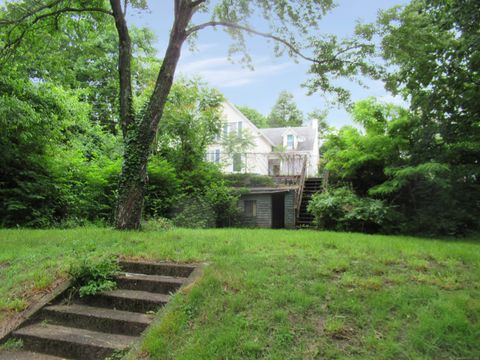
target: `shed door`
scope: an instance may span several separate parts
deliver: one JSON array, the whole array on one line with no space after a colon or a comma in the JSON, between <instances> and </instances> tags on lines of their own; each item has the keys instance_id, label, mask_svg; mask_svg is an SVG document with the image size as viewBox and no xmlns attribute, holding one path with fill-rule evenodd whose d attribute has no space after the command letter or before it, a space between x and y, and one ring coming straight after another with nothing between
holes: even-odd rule
<instances>
[{"instance_id":1,"label":"shed door","mask_svg":"<svg viewBox=\"0 0 480 360\"><path fill-rule=\"evenodd\" d=\"M276 193L272 194L272 228L284 228L285 226L284 220L285 214L285 193Z\"/></svg>"}]
</instances>

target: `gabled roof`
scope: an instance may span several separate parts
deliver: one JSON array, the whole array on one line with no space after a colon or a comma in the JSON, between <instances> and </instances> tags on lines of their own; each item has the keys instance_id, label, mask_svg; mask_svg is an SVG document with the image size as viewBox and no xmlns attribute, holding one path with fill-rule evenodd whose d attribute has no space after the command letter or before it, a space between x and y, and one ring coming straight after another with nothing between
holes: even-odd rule
<instances>
[{"instance_id":1,"label":"gabled roof","mask_svg":"<svg viewBox=\"0 0 480 360\"><path fill-rule=\"evenodd\" d=\"M238 109L231 103L227 100L225 100L223 104L228 106L235 111L240 118L246 122L255 129L260 136L271 146L275 146L275 145L271 140L270 138L266 137L264 133L252 122Z\"/></svg>"},{"instance_id":2,"label":"gabled roof","mask_svg":"<svg viewBox=\"0 0 480 360\"><path fill-rule=\"evenodd\" d=\"M272 142L275 146L279 146L283 145L283 137L286 131L290 129L300 138L304 138L304 141L298 141L298 145L295 151L308 151L313 149L316 133L312 127L291 127L289 128L266 128L260 129L260 132Z\"/></svg>"}]
</instances>

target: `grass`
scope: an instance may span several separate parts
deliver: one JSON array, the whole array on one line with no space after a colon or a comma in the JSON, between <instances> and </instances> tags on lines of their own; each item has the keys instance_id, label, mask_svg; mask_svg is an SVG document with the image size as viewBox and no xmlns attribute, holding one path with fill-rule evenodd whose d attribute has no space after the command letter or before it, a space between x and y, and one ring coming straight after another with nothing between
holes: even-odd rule
<instances>
[{"instance_id":1,"label":"grass","mask_svg":"<svg viewBox=\"0 0 480 360\"><path fill-rule=\"evenodd\" d=\"M203 278L192 288L176 295L166 308L159 313L161 319L146 335L139 351L129 358L142 358L149 355L153 359L387 359L479 359L480 352L480 242L431 240L408 237L380 236L325 232L221 229L215 230L192 230L180 229L163 232L118 232L106 229L82 228L71 230L0 230L0 312L4 317L25 307L32 294L48 290L54 280L65 275L71 263L85 257L110 254L189 262L208 262Z\"/></svg>"}]
</instances>

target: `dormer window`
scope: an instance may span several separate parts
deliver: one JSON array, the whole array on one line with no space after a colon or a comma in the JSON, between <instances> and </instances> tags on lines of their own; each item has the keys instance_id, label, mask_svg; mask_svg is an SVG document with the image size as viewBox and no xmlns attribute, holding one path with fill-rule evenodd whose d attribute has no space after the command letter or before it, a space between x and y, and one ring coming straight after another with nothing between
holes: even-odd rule
<instances>
[{"instance_id":1,"label":"dormer window","mask_svg":"<svg viewBox=\"0 0 480 360\"><path fill-rule=\"evenodd\" d=\"M294 135L292 134L288 134L287 137L287 149L289 150L293 150L294 148L295 143L294 142Z\"/></svg>"}]
</instances>

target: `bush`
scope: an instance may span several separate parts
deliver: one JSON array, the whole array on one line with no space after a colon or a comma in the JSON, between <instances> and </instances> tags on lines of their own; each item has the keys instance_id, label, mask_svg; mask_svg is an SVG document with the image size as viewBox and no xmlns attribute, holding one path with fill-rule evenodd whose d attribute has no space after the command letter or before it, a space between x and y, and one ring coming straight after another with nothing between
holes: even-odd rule
<instances>
[{"instance_id":1,"label":"bush","mask_svg":"<svg viewBox=\"0 0 480 360\"><path fill-rule=\"evenodd\" d=\"M239 225L239 222L241 214L240 210L238 206L239 196L238 192L227 187L226 187L224 183L217 183L208 188L205 194L206 199L215 213L215 223L216 227L229 227Z\"/></svg>"},{"instance_id":2,"label":"bush","mask_svg":"<svg viewBox=\"0 0 480 360\"><path fill-rule=\"evenodd\" d=\"M142 224L142 229L145 231L164 231L173 229L175 227L173 221L170 219L162 217L157 217L159 218L152 218Z\"/></svg>"},{"instance_id":3,"label":"bush","mask_svg":"<svg viewBox=\"0 0 480 360\"><path fill-rule=\"evenodd\" d=\"M275 184L272 178L268 176L252 174L224 174L224 178L227 184L234 187L267 187L274 186Z\"/></svg>"},{"instance_id":4,"label":"bush","mask_svg":"<svg viewBox=\"0 0 480 360\"><path fill-rule=\"evenodd\" d=\"M146 191L145 202L145 217L150 218L165 217L170 211L178 195L180 186L180 181L177 177L175 168L167 161L157 156L152 157L148 165L148 174L149 180Z\"/></svg>"},{"instance_id":5,"label":"bush","mask_svg":"<svg viewBox=\"0 0 480 360\"><path fill-rule=\"evenodd\" d=\"M211 228L216 226L216 215L212 206L204 196L196 195L189 195L185 194L178 198L174 213L173 221L176 227L197 228Z\"/></svg>"},{"instance_id":6,"label":"bush","mask_svg":"<svg viewBox=\"0 0 480 360\"><path fill-rule=\"evenodd\" d=\"M69 272L71 279L73 289L79 293L80 297L94 295L100 292L105 291L112 290L116 287L115 276L120 270L118 263L115 258L109 257L100 258L84 259L80 262L71 266Z\"/></svg>"},{"instance_id":7,"label":"bush","mask_svg":"<svg viewBox=\"0 0 480 360\"><path fill-rule=\"evenodd\" d=\"M375 232L379 230L387 217L389 208L380 200L358 197L351 189L343 187L322 193L318 193L313 196L308 206L308 210L314 217L314 224L321 229L348 231Z\"/></svg>"}]
</instances>

